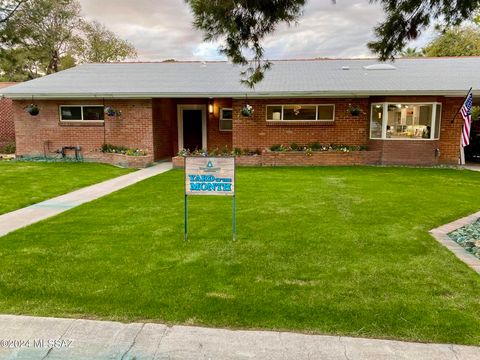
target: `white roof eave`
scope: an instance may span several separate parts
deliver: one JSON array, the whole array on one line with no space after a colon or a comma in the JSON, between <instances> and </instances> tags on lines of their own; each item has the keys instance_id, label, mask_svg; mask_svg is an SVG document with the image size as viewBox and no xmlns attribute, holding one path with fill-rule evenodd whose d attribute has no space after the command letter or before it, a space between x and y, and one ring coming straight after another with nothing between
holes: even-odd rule
<instances>
[{"instance_id":1,"label":"white roof eave","mask_svg":"<svg viewBox=\"0 0 480 360\"><path fill-rule=\"evenodd\" d=\"M436 96L459 97L466 96L465 90L417 90L413 91L409 90L404 91L339 91L335 92L329 91L307 92L256 92L248 91L240 93L218 93L214 92L208 93L142 93L138 92L126 93L10 93L6 92L0 95L15 100L44 99L124 99L141 99L164 98L227 98L244 99L247 94L249 98L297 98L301 97L305 98L312 97L339 97L348 98L378 96ZM480 96L480 90L473 91L474 96Z\"/></svg>"}]
</instances>

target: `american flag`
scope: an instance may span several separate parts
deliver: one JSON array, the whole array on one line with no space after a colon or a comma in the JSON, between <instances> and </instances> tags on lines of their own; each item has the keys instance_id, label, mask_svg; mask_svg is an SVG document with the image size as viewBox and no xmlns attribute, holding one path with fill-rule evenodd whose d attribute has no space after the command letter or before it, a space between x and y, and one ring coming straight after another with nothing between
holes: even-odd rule
<instances>
[{"instance_id":1,"label":"american flag","mask_svg":"<svg viewBox=\"0 0 480 360\"><path fill-rule=\"evenodd\" d=\"M472 116L473 96L471 90L470 90L462 107L460 111L461 114L464 121L462 132L462 147L465 147L469 145L470 141L470 132L472 120Z\"/></svg>"}]
</instances>

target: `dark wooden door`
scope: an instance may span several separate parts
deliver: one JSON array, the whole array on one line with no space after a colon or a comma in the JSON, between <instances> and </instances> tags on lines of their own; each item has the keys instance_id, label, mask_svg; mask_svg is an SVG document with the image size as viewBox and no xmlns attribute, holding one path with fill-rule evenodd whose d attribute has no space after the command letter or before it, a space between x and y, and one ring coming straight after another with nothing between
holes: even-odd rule
<instances>
[{"instance_id":1,"label":"dark wooden door","mask_svg":"<svg viewBox=\"0 0 480 360\"><path fill-rule=\"evenodd\" d=\"M202 149L202 110L183 110L183 138L184 148L193 151L196 149Z\"/></svg>"}]
</instances>

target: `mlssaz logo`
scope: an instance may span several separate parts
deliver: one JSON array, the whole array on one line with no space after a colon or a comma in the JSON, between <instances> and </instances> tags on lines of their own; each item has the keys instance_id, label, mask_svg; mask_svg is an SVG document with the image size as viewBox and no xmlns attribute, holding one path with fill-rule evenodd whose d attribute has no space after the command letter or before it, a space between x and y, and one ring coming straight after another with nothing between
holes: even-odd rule
<instances>
[{"instance_id":1,"label":"mlssaz logo","mask_svg":"<svg viewBox=\"0 0 480 360\"><path fill-rule=\"evenodd\" d=\"M217 167L214 167L213 162L209 160L206 167L200 167L200 171L201 170L207 173L212 173L217 172L221 169Z\"/></svg>"}]
</instances>

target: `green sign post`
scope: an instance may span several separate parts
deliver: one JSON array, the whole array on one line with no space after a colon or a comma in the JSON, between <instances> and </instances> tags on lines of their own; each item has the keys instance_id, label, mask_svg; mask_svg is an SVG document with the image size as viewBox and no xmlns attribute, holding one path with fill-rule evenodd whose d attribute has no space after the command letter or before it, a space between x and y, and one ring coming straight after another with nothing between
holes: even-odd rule
<instances>
[{"instance_id":1,"label":"green sign post","mask_svg":"<svg viewBox=\"0 0 480 360\"><path fill-rule=\"evenodd\" d=\"M185 173L185 204L184 217L185 219L184 236L186 242L188 239L188 196L228 196L232 197L232 237L234 242L236 239L236 207L235 184L235 157L185 157L185 163L184 167Z\"/></svg>"}]
</instances>

